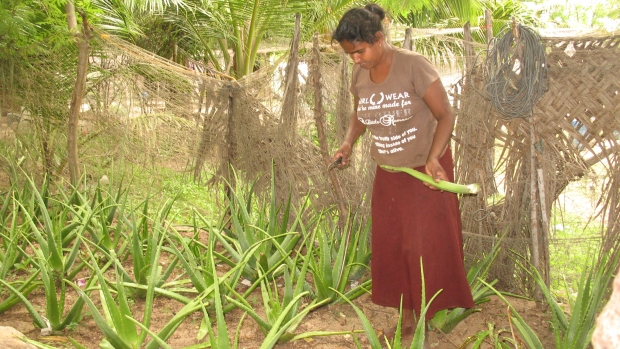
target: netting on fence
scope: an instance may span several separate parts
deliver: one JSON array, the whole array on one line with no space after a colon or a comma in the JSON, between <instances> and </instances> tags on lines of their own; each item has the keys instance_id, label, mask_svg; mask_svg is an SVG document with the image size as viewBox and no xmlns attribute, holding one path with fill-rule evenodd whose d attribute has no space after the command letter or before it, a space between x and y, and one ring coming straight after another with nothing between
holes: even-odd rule
<instances>
[{"instance_id":1,"label":"netting on fence","mask_svg":"<svg viewBox=\"0 0 620 349\"><path fill-rule=\"evenodd\" d=\"M320 53L320 63L312 63L313 51L308 49L300 55L298 72L301 80L294 90L294 106L284 103L286 85L286 55L282 55L251 75L237 81L217 73L198 62L190 62L188 67L182 66L103 33L99 33L92 41L88 83L80 117L80 158L83 166L106 167L98 161L105 157L107 164L121 161L154 169L169 168L186 173L188 178L207 184L221 183L222 178L233 178L228 171L233 170L245 181L259 180L258 191L268 188L270 173L273 165L279 197L285 198L291 189L295 201L312 192L313 202L320 207L332 206L335 202L327 176L327 167L319 153L313 110L313 93L308 74L314 65L320 64L327 137L332 147L341 140L351 107L348 85L349 62L342 63L340 54L331 48ZM68 46L56 51L54 60L43 57L31 57L28 65L17 65L17 70L3 63L3 71L11 71L29 84L13 84L3 92L3 113L19 121L20 128L41 128L36 147L58 158L45 163L44 167L50 174L61 175L66 172L64 123L76 68L75 64L66 67L58 63L70 61L62 57L76 56L76 49ZM358 182L370 183L366 166L357 166L349 172L338 173L344 193L356 206L367 207L362 203L369 186ZM357 164L370 162L360 150L356 158ZM48 107L49 112L34 115L33 111ZM30 163L33 167L40 159L35 155ZM59 121L46 128L49 119ZM57 82L56 76L63 76L63 81ZM8 80L3 80L2 86L9 86ZM45 145L46 140L52 141L54 145Z\"/></svg>"},{"instance_id":2,"label":"netting on fence","mask_svg":"<svg viewBox=\"0 0 620 349\"><path fill-rule=\"evenodd\" d=\"M317 208L335 206L338 199L318 144L315 117L316 85L311 84L312 74L320 74L322 104L328 148L333 151L343 138L351 107L351 98L348 92L350 62L327 42L321 50L300 50L297 67L299 83L291 85L286 73L288 54L274 59L249 76L236 81L212 71L198 62L190 62L188 67L176 64L115 38L99 33L92 43L88 86L81 113L80 158L83 164L105 173L105 167L116 162L151 168L154 174L164 168L184 173L188 178L210 186L228 177L231 168L245 181L259 180L258 190L267 193L272 164L279 198L286 198L291 188L294 201L310 194ZM467 262L474 261L490 250L505 231L504 250L494 265L493 273L508 289L529 293L531 284L526 275L515 267L512 251L527 257L531 252L533 226L545 233L553 203L569 182L587 174L592 166L602 163L608 175L601 185L600 215L606 219L605 245L609 249L617 245L620 213L618 147L620 125L618 37L545 40L549 73L549 90L535 106L532 117L506 120L496 112L484 94L485 72L479 64L451 92L457 117L454 144L457 181L463 183L477 182L483 185L482 195L461 198ZM76 68L70 57L76 57L76 50L69 46L52 57L29 56L27 63L1 61L3 74L1 84L3 115L10 116L20 125L32 125L38 135L36 151L28 154L24 166L41 167L57 175L65 174L65 121ZM374 165L368 156L369 141L364 137L356 147L352 167L335 173L344 198L355 213L368 215ZM532 225L531 193L542 198L538 216ZM451 37L450 42L463 45Z\"/></svg>"},{"instance_id":3,"label":"netting on fence","mask_svg":"<svg viewBox=\"0 0 620 349\"><path fill-rule=\"evenodd\" d=\"M552 206L569 183L589 174L595 165L600 164L604 174L600 189L600 199L597 204L598 216L606 221L603 243L605 251L618 250L619 180L620 98L618 46L620 37L544 39L549 80L548 90L536 104L531 115L523 118L504 118L493 106L484 92L487 76L483 64L476 65L468 76L456 86L454 96L457 115L456 140L457 177L460 182L478 182L483 184L483 195L464 197L461 202L467 255L478 256L489 251L502 235L506 234L503 251L494 265L494 276L509 284L503 287L527 293L531 291L531 282L524 271L515 267L513 259L517 254L529 258L533 247L532 231L540 231L541 258L546 259L543 265L549 265L544 246L548 246L550 215Z\"/></svg>"}]
</instances>

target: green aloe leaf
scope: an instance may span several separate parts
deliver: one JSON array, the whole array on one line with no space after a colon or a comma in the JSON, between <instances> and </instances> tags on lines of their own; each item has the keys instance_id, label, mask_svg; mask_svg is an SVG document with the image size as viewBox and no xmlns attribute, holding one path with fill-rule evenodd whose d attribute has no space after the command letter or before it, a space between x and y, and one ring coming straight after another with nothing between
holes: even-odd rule
<instances>
[{"instance_id":1,"label":"green aloe leaf","mask_svg":"<svg viewBox=\"0 0 620 349\"><path fill-rule=\"evenodd\" d=\"M475 183L466 185L458 184L443 180L437 182L430 176L424 173L418 171L411 168L403 167L396 167L385 165L381 165L381 167L387 170L407 173L408 174L416 178L441 190L449 191L454 193L461 194L477 194L480 188L479 184Z\"/></svg>"},{"instance_id":2,"label":"green aloe leaf","mask_svg":"<svg viewBox=\"0 0 620 349\"><path fill-rule=\"evenodd\" d=\"M0 303L0 313L2 313L18 303L23 302L23 300L17 295L19 294L25 298L35 289L40 286L40 282L35 282L35 279L38 279L39 271L37 270L31 275L17 288L16 287L17 292L12 292L10 296ZM4 278L0 278L0 280L4 280Z\"/></svg>"},{"instance_id":3,"label":"green aloe leaf","mask_svg":"<svg viewBox=\"0 0 620 349\"><path fill-rule=\"evenodd\" d=\"M511 318L513 322L519 331L519 332L530 349L544 349L544 348L538 337L535 333L523 319L509 302L503 295L502 293L498 291L489 284L483 280L479 281L484 284L498 296L509 308L512 315Z\"/></svg>"},{"instance_id":4,"label":"green aloe leaf","mask_svg":"<svg viewBox=\"0 0 620 349\"><path fill-rule=\"evenodd\" d=\"M6 281L0 278L0 283L5 285L12 293L19 298L31 316L36 326L40 328L44 328L47 327L47 323L34 307L28 300L23 293L16 289Z\"/></svg>"},{"instance_id":5,"label":"green aloe leaf","mask_svg":"<svg viewBox=\"0 0 620 349\"><path fill-rule=\"evenodd\" d=\"M115 349L133 349L131 345L125 342L117 333L113 328L109 326L105 319L102 317L94 303L90 299L90 298L75 285L72 285L78 293L84 300L92 315L95 322L100 330L103 332L105 339L111 343Z\"/></svg>"},{"instance_id":6,"label":"green aloe leaf","mask_svg":"<svg viewBox=\"0 0 620 349\"><path fill-rule=\"evenodd\" d=\"M362 311L343 295L333 288L332 290L353 308L362 323L363 328L369 341L369 344L372 349L382 349L382 344L377 334L372 325L368 319Z\"/></svg>"},{"instance_id":7,"label":"green aloe leaf","mask_svg":"<svg viewBox=\"0 0 620 349\"><path fill-rule=\"evenodd\" d=\"M155 343L156 342L160 347L160 348L167 349L172 349L172 347L170 346L162 339L156 334L149 329L144 325L138 321L131 317L127 316L128 321L129 320L139 327L140 327L141 331L142 331L149 335Z\"/></svg>"},{"instance_id":8,"label":"green aloe leaf","mask_svg":"<svg viewBox=\"0 0 620 349\"><path fill-rule=\"evenodd\" d=\"M267 349L271 348L277 344L278 340L282 335L288 328L289 323L285 323L285 319L296 303L300 301L308 292L303 292L295 297L288 306L283 309L279 316L273 324L263 343L261 345L260 349Z\"/></svg>"}]
</instances>

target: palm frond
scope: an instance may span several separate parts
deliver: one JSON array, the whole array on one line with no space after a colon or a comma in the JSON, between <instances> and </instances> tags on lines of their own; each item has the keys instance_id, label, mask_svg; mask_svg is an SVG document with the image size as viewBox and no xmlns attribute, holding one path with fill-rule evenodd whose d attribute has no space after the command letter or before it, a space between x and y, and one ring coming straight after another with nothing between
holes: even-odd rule
<instances>
[{"instance_id":1,"label":"palm frond","mask_svg":"<svg viewBox=\"0 0 620 349\"><path fill-rule=\"evenodd\" d=\"M94 0L92 4L104 13L97 17L100 22L99 27L108 32L130 41L134 42L136 38L144 35L140 25L136 21L136 14L128 7L124 1L120 0Z\"/></svg>"}]
</instances>

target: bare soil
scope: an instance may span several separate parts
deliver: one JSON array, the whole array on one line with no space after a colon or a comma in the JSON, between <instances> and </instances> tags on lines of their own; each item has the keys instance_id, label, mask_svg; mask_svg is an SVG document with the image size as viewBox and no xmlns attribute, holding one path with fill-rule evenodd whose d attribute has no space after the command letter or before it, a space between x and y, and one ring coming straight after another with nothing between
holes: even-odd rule
<instances>
[{"instance_id":1,"label":"bare soil","mask_svg":"<svg viewBox=\"0 0 620 349\"><path fill-rule=\"evenodd\" d=\"M323 307L311 312L303 321L294 333L298 334L315 331L345 331L351 333L304 339L277 345L276 348L357 348L352 336L357 337L363 348L369 348L365 333L352 333L363 329L360 321L353 309L348 305L337 304ZM493 324L495 333L501 332L504 337L512 337L505 304L498 297L491 297L490 301L481 305L480 312L475 313L463 321L449 334L429 332L430 346L435 349L447 349L460 348L467 339L480 331L489 329L489 324ZM69 336L88 348L97 348L102 336L91 315L84 309L85 316L75 328L47 337L40 336L40 330L33 325L31 318L23 305L19 304L0 315L0 326L12 326L30 338L60 348L73 348L68 341ZM524 319L537 333L545 348L555 349L553 336L548 321L548 314L538 309L534 302L518 298L509 298L510 302ZM378 306L372 303L368 294L353 301L362 310L378 332L394 326L397 320L397 310ZM196 339L202 316L199 311L188 317L174 333L168 342L174 348L182 348L204 342ZM183 306L179 303L162 297L155 300L151 329L158 330ZM264 339L264 335L252 318L246 317L242 325L239 338L239 348L259 348ZM237 309L225 315L231 340L243 313ZM43 291L39 290L29 296L35 306L44 314L45 302ZM143 307L142 301L134 301L133 306L139 320ZM256 307L259 302L260 296L256 294L256 298L250 300ZM72 305L76 295L70 295L66 301Z\"/></svg>"},{"instance_id":2,"label":"bare soil","mask_svg":"<svg viewBox=\"0 0 620 349\"><path fill-rule=\"evenodd\" d=\"M325 336L317 336L292 342L278 344L275 348L319 348L326 349L357 348L353 336L357 337L363 348L370 348L361 323L354 310L348 305L337 304L323 307L311 312L302 322L294 334L318 331L339 332L349 332L345 334ZM12 326L30 338L58 348L74 348L67 340L72 338L87 348L99 348L99 343L103 336L86 307L83 310L84 317L74 328L65 330L52 336L42 337L23 304L18 304L0 315L0 326ZM464 320L450 334L443 334L436 331L428 333L431 349L470 348L462 345L479 331L489 330L489 325L493 325L494 332L504 337L512 337L511 325L508 319L507 307L498 297L491 297L489 302L481 304L479 312L475 313ZM511 304L536 333L546 349L555 349L554 338L549 323L549 314L539 309L534 301L518 298L508 297ZM396 310L375 305L370 300L370 295L365 295L353 301L372 323L377 332L395 326L398 318ZM196 338L203 315L197 312L187 317L167 342L173 349L179 349L205 342ZM155 299L154 310L150 328L156 332L162 327L183 307L181 303L162 297ZM264 340L264 335L253 319L246 317L242 325L239 337L239 348L259 348ZM237 309L225 315L231 342L243 314L241 310ZM42 287L29 295L28 298L41 314L45 314L45 297ZM140 319L144 304L141 300L134 300L132 309L135 318ZM260 293L249 297L250 302L260 314ZM66 302L68 308L73 304L77 295L68 292ZM6 291L0 294L0 302L7 296ZM0 183L7 179L0 177ZM490 344L481 348L491 348ZM515 332L516 341L520 340Z\"/></svg>"}]
</instances>

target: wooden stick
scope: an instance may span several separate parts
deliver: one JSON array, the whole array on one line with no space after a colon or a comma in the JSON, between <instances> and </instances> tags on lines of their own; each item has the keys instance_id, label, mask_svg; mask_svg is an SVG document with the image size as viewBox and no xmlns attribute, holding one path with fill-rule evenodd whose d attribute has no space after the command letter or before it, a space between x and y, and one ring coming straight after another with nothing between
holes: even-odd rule
<instances>
[{"instance_id":1,"label":"wooden stick","mask_svg":"<svg viewBox=\"0 0 620 349\"><path fill-rule=\"evenodd\" d=\"M314 39L313 57L310 68L310 73L314 91L314 115L319 143L320 150L325 166L327 172L337 199L340 216L340 226L344 228L344 223L348 214L341 188L336 172L327 170L332 160L328 148L327 139L324 124L324 113L322 95L322 85L320 81L321 76L320 65L321 67L318 34L314 33Z\"/></svg>"},{"instance_id":2,"label":"wooden stick","mask_svg":"<svg viewBox=\"0 0 620 349\"><path fill-rule=\"evenodd\" d=\"M516 39L514 40L518 40L520 35L517 23L515 17L512 17L512 25L513 37Z\"/></svg>"},{"instance_id":3,"label":"wooden stick","mask_svg":"<svg viewBox=\"0 0 620 349\"><path fill-rule=\"evenodd\" d=\"M411 51L412 51L412 29L410 28L406 28L405 33L405 35L403 45L403 49L405 49Z\"/></svg>"},{"instance_id":4,"label":"wooden stick","mask_svg":"<svg viewBox=\"0 0 620 349\"><path fill-rule=\"evenodd\" d=\"M487 44L490 43L494 36L493 32L492 23L492 14L491 10L487 9L485 11L485 18L486 36Z\"/></svg>"},{"instance_id":5,"label":"wooden stick","mask_svg":"<svg viewBox=\"0 0 620 349\"><path fill-rule=\"evenodd\" d=\"M281 114L281 118L285 134L292 137L296 132L298 111L297 113L298 106L297 108L299 77L298 67L299 61L299 48L301 33L300 14L296 15L295 29L289 53L289 59L286 66L285 85Z\"/></svg>"},{"instance_id":6,"label":"wooden stick","mask_svg":"<svg viewBox=\"0 0 620 349\"><path fill-rule=\"evenodd\" d=\"M67 154L71 184L76 188L79 184L80 175L78 151L78 124L80 109L86 88L89 62L90 46L90 41L92 37L90 26L84 11L78 8L78 11L82 18L82 31L73 34L76 39L76 43L78 48L78 65L77 74L69 110L67 136L68 156ZM73 4L71 0L67 5ZM74 12L73 15L73 20L75 20ZM71 29L72 24L68 23Z\"/></svg>"},{"instance_id":7,"label":"wooden stick","mask_svg":"<svg viewBox=\"0 0 620 349\"><path fill-rule=\"evenodd\" d=\"M531 153L530 162L530 207L531 229L530 236L531 234L531 263L533 267L540 271L539 237L538 226L538 206L536 185L537 183L536 176L535 153L535 133L534 122L530 117L530 155ZM537 302L542 302L543 298L541 289L535 284L534 295L534 300Z\"/></svg>"},{"instance_id":8,"label":"wooden stick","mask_svg":"<svg viewBox=\"0 0 620 349\"><path fill-rule=\"evenodd\" d=\"M473 42L471 32L471 26L469 20L464 27L464 41L463 41L465 53L465 70L466 74L473 69L473 48L471 42Z\"/></svg>"},{"instance_id":9,"label":"wooden stick","mask_svg":"<svg viewBox=\"0 0 620 349\"><path fill-rule=\"evenodd\" d=\"M542 274L546 285L549 287L550 285L550 272L549 249L549 222L547 214L545 187L544 177L544 173L542 168L537 168L538 182L538 190L540 201L540 206L542 221L542 238L544 273Z\"/></svg>"}]
</instances>

